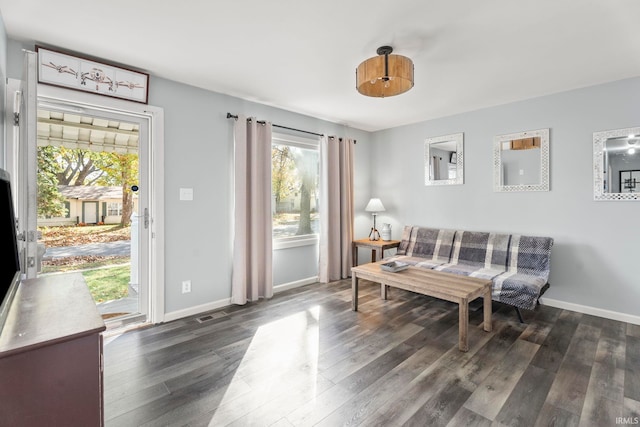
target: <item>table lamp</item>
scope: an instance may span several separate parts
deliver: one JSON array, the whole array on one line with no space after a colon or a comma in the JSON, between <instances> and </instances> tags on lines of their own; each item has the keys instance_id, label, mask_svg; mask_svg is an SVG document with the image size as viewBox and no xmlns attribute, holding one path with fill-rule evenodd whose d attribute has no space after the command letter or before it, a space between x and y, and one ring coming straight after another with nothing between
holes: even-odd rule
<instances>
[{"instance_id":1,"label":"table lamp","mask_svg":"<svg viewBox=\"0 0 640 427\"><path fill-rule=\"evenodd\" d=\"M377 213L385 211L385 209L380 199L378 198L371 198L366 207L364 211L372 212L373 218L373 226L369 235L369 240L376 241L380 239L380 235L376 227L376 219Z\"/></svg>"}]
</instances>

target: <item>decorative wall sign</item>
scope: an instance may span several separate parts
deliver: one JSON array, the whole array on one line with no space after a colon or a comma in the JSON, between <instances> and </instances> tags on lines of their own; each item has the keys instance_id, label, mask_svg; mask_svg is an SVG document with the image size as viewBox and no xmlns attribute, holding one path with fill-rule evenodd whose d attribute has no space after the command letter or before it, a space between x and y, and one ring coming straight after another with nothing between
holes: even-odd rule
<instances>
[{"instance_id":1,"label":"decorative wall sign","mask_svg":"<svg viewBox=\"0 0 640 427\"><path fill-rule=\"evenodd\" d=\"M38 81L41 83L104 95L129 100L146 104L148 100L148 92L149 74L105 64L84 58L36 46L36 50L38 54Z\"/></svg>"},{"instance_id":2,"label":"decorative wall sign","mask_svg":"<svg viewBox=\"0 0 640 427\"><path fill-rule=\"evenodd\" d=\"M621 170L619 173L620 193L636 193L640 191L640 170Z\"/></svg>"}]
</instances>

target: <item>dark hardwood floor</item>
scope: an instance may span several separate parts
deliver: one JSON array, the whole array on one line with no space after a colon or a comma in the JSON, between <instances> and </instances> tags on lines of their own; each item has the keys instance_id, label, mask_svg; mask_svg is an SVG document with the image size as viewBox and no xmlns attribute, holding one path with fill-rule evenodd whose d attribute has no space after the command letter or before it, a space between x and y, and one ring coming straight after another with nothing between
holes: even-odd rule
<instances>
[{"instance_id":1,"label":"dark hardwood floor","mask_svg":"<svg viewBox=\"0 0 640 427\"><path fill-rule=\"evenodd\" d=\"M105 339L105 417L107 426L250 426L336 426L347 425L380 426L611 426L637 423L640 416L640 326L609 320L545 306L523 313L526 324L519 323L514 309L494 302L493 332L482 331L482 300L475 301L470 308L469 352L458 352L458 305L392 288L389 301L379 299L379 285L361 280L359 313L351 311L350 280L325 285L317 284L284 292L267 301L211 312L211 319L200 323L194 317L139 330Z\"/></svg>"}]
</instances>

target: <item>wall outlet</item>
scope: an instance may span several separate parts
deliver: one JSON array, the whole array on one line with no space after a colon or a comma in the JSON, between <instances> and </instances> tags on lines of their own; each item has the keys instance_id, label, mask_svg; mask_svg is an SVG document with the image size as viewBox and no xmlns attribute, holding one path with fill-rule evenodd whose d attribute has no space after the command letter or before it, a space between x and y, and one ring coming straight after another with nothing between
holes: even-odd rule
<instances>
[{"instance_id":1,"label":"wall outlet","mask_svg":"<svg viewBox=\"0 0 640 427\"><path fill-rule=\"evenodd\" d=\"M191 281L189 280L187 280L182 282L182 293L190 293L191 291Z\"/></svg>"}]
</instances>

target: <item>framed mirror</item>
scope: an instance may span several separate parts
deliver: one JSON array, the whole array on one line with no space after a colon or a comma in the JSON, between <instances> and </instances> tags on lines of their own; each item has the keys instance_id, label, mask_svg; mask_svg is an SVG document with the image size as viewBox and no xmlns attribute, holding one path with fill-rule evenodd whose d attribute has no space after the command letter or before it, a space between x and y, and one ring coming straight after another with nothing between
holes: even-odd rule
<instances>
[{"instance_id":1,"label":"framed mirror","mask_svg":"<svg viewBox=\"0 0 640 427\"><path fill-rule=\"evenodd\" d=\"M501 192L544 191L549 191L549 128L497 136L494 139L494 191Z\"/></svg>"},{"instance_id":2,"label":"framed mirror","mask_svg":"<svg viewBox=\"0 0 640 427\"><path fill-rule=\"evenodd\" d=\"M619 200L623 201L634 200L640 200L640 127L630 128L598 132L593 133L594 155L594 200L600 201L605 200Z\"/></svg>"},{"instance_id":3,"label":"framed mirror","mask_svg":"<svg viewBox=\"0 0 640 427\"><path fill-rule=\"evenodd\" d=\"M425 185L450 185L463 184L464 180L463 171L464 167L463 132L431 138L427 138L425 142Z\"/></svg>"}]
</instances>

